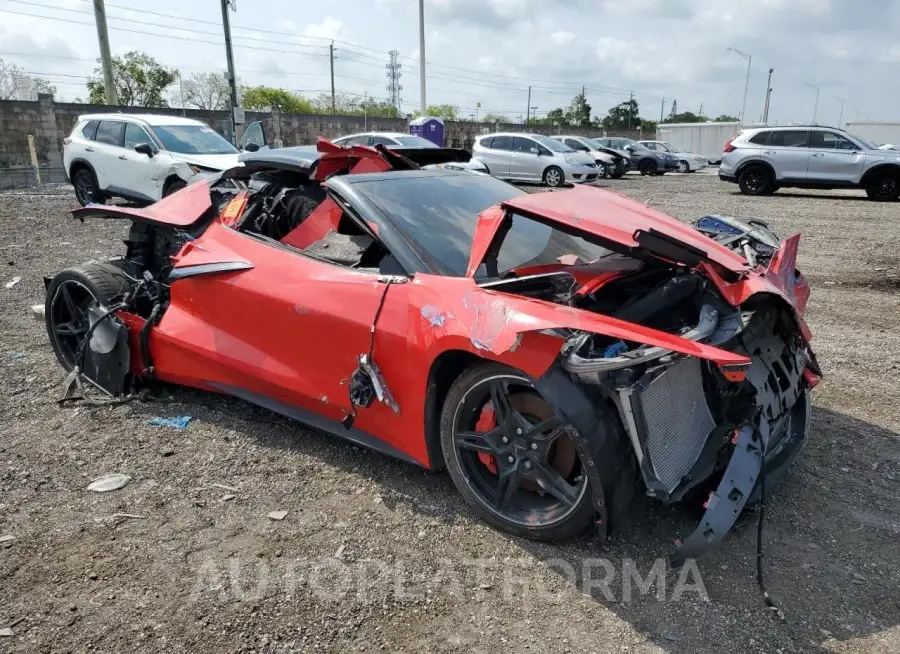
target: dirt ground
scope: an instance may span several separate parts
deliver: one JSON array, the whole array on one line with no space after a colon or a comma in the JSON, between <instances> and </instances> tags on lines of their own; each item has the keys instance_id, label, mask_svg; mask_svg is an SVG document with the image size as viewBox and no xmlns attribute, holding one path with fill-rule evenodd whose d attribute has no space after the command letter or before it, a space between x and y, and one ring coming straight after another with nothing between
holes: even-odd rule
<instances>
[{"instance_id":1,"label":"dirt ground","mask_svg":"<svg viewBox=\"0 0 900 654\"><path fill-rule=\"evenodd\" d=\"M31 318L28 306L43 302L43 276L86 259L120 252L124 225L116 221L78 224L66 212L76 205L70 191L0 194L0 540L0 575L0 652L258 651L806 652L900 652L900 404L900 204L871 204L862 194L781 192L770 198L746 198L710 173L601 182L688 221L706 213L752 215L768 220L781 236L803 231L799 263L813 287L808 316L825 379L813 394L814 416L808 446L790 474L772 494L764 535L766 583L785 613L783 622L763 605L755 580L755 517L745 517L720 546L698 561L691 578L661 577L641 590L631 575L653 582L654 564L697 524L698 508L647 506L633 527L601 546L588 535L563 545L535 544L498 533L477 520L457 496L448 477L385 458L230 398L170 388L171 401L100 408L56 404L64 375L51 352L43 324ZM100 495L85 490L91 479L113 471L133 477L125 489ZM151 417L193 416L185 430L149 425ZM272 511L288 512L281 522L266 516Z\"/></svg>"}]
</instances>

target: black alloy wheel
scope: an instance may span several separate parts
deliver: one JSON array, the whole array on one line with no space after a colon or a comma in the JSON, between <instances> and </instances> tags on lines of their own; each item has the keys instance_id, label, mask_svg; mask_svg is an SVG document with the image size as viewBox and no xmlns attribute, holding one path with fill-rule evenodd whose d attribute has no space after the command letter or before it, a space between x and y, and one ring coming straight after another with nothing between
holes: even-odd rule
<instances>
[{"instance_id":1,"label":"black alloy wheel","mask_svg":"<svg viewBox=\"0 0 900 654\"><path fill-rule=\"evenodd\" d=\"M654 175L657 171L657 165L655 161L649 158L647 158L642 160L639 164L638 169L642 176Z\"/></svg>"},{"instance_id":2,"label":"black alloy wheel","mask_svg":"<svg viewBox=\"0 0 900 654\"><path fill-rule=\"evenodd\" d=\"M561 419L525 376L504 366L486 363L469 369L455 383L446 400L441 423L441 435L444 457L453 481L471 507L489 523L509 533L537 539L558 539L572 536L583 530L590 521L593 510L588 482L571 436L573 428Z\"/></svg>"},{"instance_id":3,"label":"black alloy wheel","mask_svg":"<svg viewBox=\"0 0 900 654\"><path fill-rule=\"evenodd\" d=\"M897 200L900 195L900 174L894 174L887 172L879 172L874 174L866 185L866 192L868 197L873 200L885 202Z\"/></svg>"},{"instance_id":4,"label":"black alloy wheel","mask_svg":"<svg viewBox=\"0 0 900 654\"><path fill-rule=\"evenodd\" d=\"M52 297L48 297L48 310L47 321L54 347L66 367L70 369L76 365L76 354L90 326L88 314L89 308L97 303L96 297L82 282L72 279L63 281L55 287Z\"/></svg>"},{"instance_id":5,"label":"black alloy wheel","mask_svg":"<svg viewBox=\"0 0 900 654\"><path fill-rule=\"evenodd\" d=\"M102 199L95 176L88 168L82 167L77 170L73 176L72 183L78 203L82 206L86 206L92 203L101 203Z\"/></svg>"},{"instance_id":6,"label":"black alloy wheel","mask_svg":"<svg viewBox=\"0 0 900 654\"><path fill-rule=\"evenodd\" d=\"M765 195L774 192L774 186L771 173L766 167L759 165L750 165L740 173L738 181L740 190L744 193L750 195Z\"/></svg>"}]
</instances>

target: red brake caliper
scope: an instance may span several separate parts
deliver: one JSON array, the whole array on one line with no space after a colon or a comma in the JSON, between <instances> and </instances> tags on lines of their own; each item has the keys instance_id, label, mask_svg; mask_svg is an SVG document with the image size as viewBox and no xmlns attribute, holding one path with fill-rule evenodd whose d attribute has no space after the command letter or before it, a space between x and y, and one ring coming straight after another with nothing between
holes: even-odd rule
<instances>
[{"instance_id":1,"label":"red brake caliper","mask_svg":"<svg viewBox=\"0 0 900 654\"><path fill-rule=\"evenodd\" d=\"M495 413L489 401L482 409L475 426L476 431L480 433L486 433L498 426ZM496 461L494 456L485 452L478 452L478 458L493 474L497 474L497 468Z\"/></svg>"}]
</instances>

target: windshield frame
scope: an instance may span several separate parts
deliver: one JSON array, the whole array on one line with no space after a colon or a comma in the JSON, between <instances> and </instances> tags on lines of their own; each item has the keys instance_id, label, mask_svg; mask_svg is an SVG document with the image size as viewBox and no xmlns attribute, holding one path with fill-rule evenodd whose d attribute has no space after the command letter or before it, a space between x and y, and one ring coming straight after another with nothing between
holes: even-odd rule
<instances>
[{"instance_id":1,"label":"windshield frame","mask_svg":"<svg viewBox=\"0 0 900 654\"><path fill-rule=\"evenodd\" d=\"M210 127L206 125L180 124L148 126L154 137L165 151L188 156L199 156L238 155L242 152L220 134ZM178 142L190 144L194 141L186 141L180 137L186 135L177 133L181 130L207 134L212 133L218 139L212 139L217 143L227 145L229 149L213 151L198 152L184 151L169 146Z\"/></svg>"}]
</instances>

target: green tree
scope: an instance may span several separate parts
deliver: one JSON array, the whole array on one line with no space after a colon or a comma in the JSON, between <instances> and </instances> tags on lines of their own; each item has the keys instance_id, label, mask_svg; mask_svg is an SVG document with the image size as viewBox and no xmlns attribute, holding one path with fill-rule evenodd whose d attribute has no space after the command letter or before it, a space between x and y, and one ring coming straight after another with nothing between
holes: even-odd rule
<instances>
[{"instance_id":1,"label":"green tree","mask_svg":"<svg viewBox=\"0 0 900 654\"><path fill-rule=\"evenodd\" d=\"M740 119L737 117L725 114L722 114L717 117L713 119L713 122L740 122Z\"/></svg>"},{"instance_id":2,"label":"green tree","mask_svg":"<svg viewBox=\"0 0 900 654\"><path fill-rule=\"evenodd\" d=\"M320 113L314 110L312 103L306 98L302 96L283 89L262 86L250 87L245 86L241 88L242 106L247 109L260 110L277 109L286 113L301 113L305 114Z\"/></svg>"},{"instance_id":3,"label":"green tree","mask_svg":"<svg viewBox=\"0 0 900 654\"><path fill-rule=\"evenodd\" d=\"M547 113L542 119L538 119L531 121L543 124L566 126L569 124L566 112L561 108L555 108Z\"/></svg>"},{"instance_id":4,"label":"green tree","mask_svg":"<svg viewBox=\"0 0 900 654\"><path fill-rule=\"evenodd\" d=\"M689 111L675 114L671 114L662 122L667 123L697 123L710 121L707 116L700 114L695 114L692 112Z\"/></svg>"},{"instance_id":5,"label":"green tree","mask_svg":"<svg viewBox=\"0 0 900 654\"><path fill-rule=\"evenodd\" d=\"M631 98L609 109L608 114L601 122L603 127L607 129L623 130L626 129L635 129L641 126L641 120L639 116L639 105L636 99Z\"/></svg>"},{"instance_id":6,"label":"green tree","mask_svg":"<svg viewBox=\"0 0 900 654\"><path fill-rule=\"evenodd\" d=\"M395 118L400 118L400 111L388 100L376 100L372 98L368 98L359 104L358 115L364 114L370 117Z\"/></svg>"},{"instance_id":7,"label":"green tree","mask_svg":"<svg viewBox=\"0 0 900 654\"><path fill-rule=\"evenodd\" d=\"M227 110L230 103L230 87L224 73L194 73L187 79L183 80L183 87L184 101L187 106L192 106L202 110Z\"/></svg>"},{"instance_id":8,"label":"green tree","mask_svg":"<svg viewBox=\"0 0 900 654\"><path fill-rule=\"evenodd\" d=\"M587 102L584 94L579 94L574 97L565 113L565 123L577 127L587 127L591 126L591 107Z\"/></svg>"},{"instance_id":9,"label":"green tree","mask_svg":"<svg viewBox=\"0 0 900 654\"><path fill-rule=\"evenodd\" d=\"M481 118L481 121L485 123L508 123L512 121L506 116L492 113L488 113Z\"/></svg>"},{"instance_id":10,"label":"green tree","mask_svg":"<svg viewBox=\"0 0 900 654\"><path fill-rule=\"evenodd\" d=\"M455 121L459 119L458 116L459 109L457 105L443 104L426 106L425 116L439 117L448 121ZM421 117L421 111L415 111L414 117Z\"/></svg>"},{"instance_id":11,"label":"green tree","mask_svg":"<svg viewBox=\"0 0 900 654\"><path fill-rule=\"evenodd\" d=\"M176 79L176 70L166 68L157 63L155 59L144 53L131 51L122 56L112 57L113 78L117 93L119 105L128 106L153 107L168 107L164 92ZM94 70L95 77L87 82L90 102L94 104L106 104L105 84L102 78L102 71L99 67Z\"/></svg>"}]
</instances>

